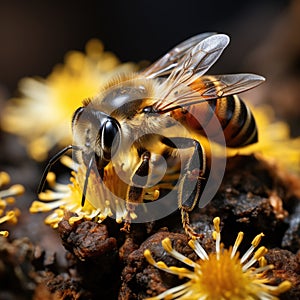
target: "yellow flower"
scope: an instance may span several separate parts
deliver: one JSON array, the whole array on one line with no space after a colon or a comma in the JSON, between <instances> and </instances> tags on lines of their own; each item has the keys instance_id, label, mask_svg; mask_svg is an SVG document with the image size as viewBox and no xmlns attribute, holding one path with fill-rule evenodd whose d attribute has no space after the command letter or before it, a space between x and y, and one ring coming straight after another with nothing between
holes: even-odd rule
<instances>
[{"instance_id":1,"label":"yellow flower","mask_svg":"<svg viewBox=\"0 0 300 300\"><path fill-rule=\"evenodd\" d=\"M15 200L14 196L20 195L20 194L24 193L24 187L21 185L17 184L13 185L7 189L2 189L2 188L10 183L10 179L9 175L5 172L0 172L0 190L1 188L0 195L0 224L1 224L5 222L9 222L15 224L17 221L18 216L20 215L20 211L17 209L6 210L7 206L10 205L14 204ZM7 237L8 235L8 231L4 230L6 231L0 231L0 235L3 236Z\"/></svg>"},{"instance_id":2,"label":"yellow flower","mask_svg":"<svg viewBox=\"0 0 300 300\"><path fill-rule=\"evenodd\" d=\"M254 251L259 244L263 235L262 233L256 236L253 240L250 247L240 259L239 255L238 248L242 241L243 237L243 232L239 233L233 247L225 250L221 243L220 224L220 218L216 217L213 222L215 230L213 236L216 242L216 252L208 254L197 240L190 240L189 245L196 253L200 258L195 262L173 249L169 238L164 239L162 242L163 247L167 253L188 266L188 268L183 267L167 266L164 262L160 261L156 262L153 258L149 250L145 250L144 255L150 264L166 272L177 275L181 278L185 278L188 280L180 285L169 289L157 296L148 298L148 300L168 299L185 300L216 300L235 300L260 299L273 300L278 299L276 296L288 290L291 286L290 281L285 281L277 286L273 286L269 285L270 280L266 277L266 271L272 269L273 265L267 265L264 255L267 253L267 249L263 246ZM254 266L257 261L259 266Z\"/></svg>"},{"instance_id":3,"label":"yellow flower","mask_svg":"<svg viewBox=\"0 0 300 300\"><path fill-rule=\"evenodd\" d=\"M47 177L48 184L50 185L51 189L39 194L39 199L42 201L34 201L30 208L30 213L46 212L53 211L45 220L45 223L57 229L58 224L63 218L66 211L75 213L77 215L70 218L68 222L72 223L81 219L90 220L94 220L100 223L101 222L108 217L114 217L119 224L127 217L128 213L124 201L120 201L116 198L113 198L113 194L108 195L103 188L103 184L99 182L99 177L93 171L90 173L87 193L84 206L81 205L82 197L82 187L85 181L86 169L84 165L79 165L72 161L69 157L65 156L63 162L64 164L73 169L72 175L70 184L60 184L56 182L56 177L54 173L50 172ZM114 176L108 181L111 186L110 188L119 189L123 187L117 182L118 176ZM132 214L129 216L134 219L136 216ZM109 176L106 171L105 176Z\"/></svg>"},{"instance_id":4,"label":"yellow flower","mask_svg":"<svg viewBox=\"0 0 300 300\"><path fill-rule=\"evenodd\" d=\"M75 162L68 156L63 156L61 162L72 170L69 184L56 183L56 176L53 172L49 172L47 176L47 182L51 189L49 189L39 194L39 200L33 201L30 210L31 213L52 212L45 220L46 224L56 228L58 227L58 223L62 220L66 212L71 212L77 215L69 219L70 224L71 223L81 219L89 220L93 220L100 223L108 217L114 218L118 224L125 221L124 230L129 230L128 224L138 217L133 208L126 203L125 199L128 192L128 184L121 179L126 175L122 174L116 174L116 170L112 167L105 168L102 178L92 170L88 178L88 186L83 207L82 204L83 187L86 179L86 166ZM174 186L164 183L160 185L156 185L147 189L145 196L145 200L154 201L159 197L159 188L172 189ZM146 206L142 208L146 211Z\"/></svg>"},{"instance_id":5,"label":"yellow flower","mask_svg":"<svg viewBox=\"0 0 300 300\"><path fill-rule=\"evenodd\" d=\"M276 121L275 118L273 109L269 106L265 105L251 108L257 123L259 138L258 142L254 144L238 150L229 150L229 154L236 153L248 155L253 153L260 154L265 158L275 162L278 164L299 175L300 173L300 137L292 138L291 139L289 125L282 121Z\"/></svg>"},{"instance_id":6,"label":"yellow flower","mask_svg":"<svg viewBox=\"0 0 300 300\"><path fill-rule=\"evenodd\" d=\"M50 75L45 79L24 78L19 82L19 87L22 97L16 98L10 100L2 115L2 126L5 131L15 134L21 137L25 144L31 156L35 159L40 161L45 159L50 149L57 145L64 146L72 142L72 137L70 124L72 115L76 108L82 105L82 100L86 99L93 96L113 77L117 74L132 71L136 68L133 64L121 64L115 55L109 52L103 52L103 46L100 41L93 39L88 42L86 46L86 54L76 51L71 51L66 55L64 65L59 65L55 67Z\"/></svg>"}]
</instances>

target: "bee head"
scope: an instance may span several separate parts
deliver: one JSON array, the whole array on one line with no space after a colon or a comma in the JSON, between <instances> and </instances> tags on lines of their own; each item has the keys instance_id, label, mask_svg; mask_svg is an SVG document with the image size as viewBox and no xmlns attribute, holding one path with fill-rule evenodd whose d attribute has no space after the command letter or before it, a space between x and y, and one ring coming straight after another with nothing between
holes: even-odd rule
<instances>
[{"instance_id":1,"label":"bee head","mask_svg":"<svg viewBox=\"0 0 300 300\"><path fill-rule=\"evenodd\" d=\"M73 137L74 141L73 142L81 151L81 158L87 166L93 155L98 169L102 169L108 164L119 148L120 142L120 125L118 121L105 113L86 106L87 107L81 107L76 110L73 116L72 123Z\"/></svg>"}]
</instances>

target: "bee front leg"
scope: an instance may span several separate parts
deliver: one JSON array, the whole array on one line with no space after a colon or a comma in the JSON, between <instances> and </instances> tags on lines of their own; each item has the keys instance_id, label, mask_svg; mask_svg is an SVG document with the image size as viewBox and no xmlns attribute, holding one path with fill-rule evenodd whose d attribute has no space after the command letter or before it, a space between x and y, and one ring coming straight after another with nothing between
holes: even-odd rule
<instances>
[{"instance_id":1,"label":"bee front leg","mask_svg":"<svg viewBox=\"0 0 300 300\"><path fill-rule=\"evenodd\" d=\"M134 212L136 203L142 203L144 196L144 186L146 186L148 179L149 171L150 155L150 151L145 151L141 157L141 162L133 174L131 181L132 185L129 185L126 198L126 202L127 214L123 228L120 230L124 231L129 232L130 228L130 221L136 217Z\"/></svg>"},{"instance_id":2,"label":"bee front leg","mask_svg":"<svg viewBox=\"0 0 300 300\"><path fill-rule=\"evenodd\" d=\"M203 177L206 169L206 158L204 150L200 143L196 139L182 138L172 138L172 140L165 138L161 141L171 147L176 149L193 148L192 154L187 161L184 174L181 174L181 178L179 178L178 199L178 206L181 211L181 216L183 227L188 235L192 238L196 238L203 237L203 235L196 233L190 225L189 217L189 213L194 209L200 197L202 188L202 183L205 178Z\"/></svg>"}]
</instances>

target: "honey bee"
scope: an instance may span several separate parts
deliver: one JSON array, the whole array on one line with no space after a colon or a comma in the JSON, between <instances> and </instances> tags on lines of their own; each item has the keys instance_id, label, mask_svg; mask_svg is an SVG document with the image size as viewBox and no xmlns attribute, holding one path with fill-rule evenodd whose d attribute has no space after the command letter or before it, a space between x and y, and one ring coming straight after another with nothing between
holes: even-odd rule
<instances>
[{"instance_id":1,"label":"honey bee","mask_svg":"<svg viewBox=\"0 0 300 300\"><path fill-rule=\"evenodd\" d=\"M264 81L264 77L253 74L204 75L219 57L229 42L229 38L226 34L204 33L195 36L179 44L147 68L139 73L120 76L107 85L95 98L83 101L83 106L75 111L72 121L73 137L73 144L65 148L52 158L46 168L39 187L40 192L43 188L46 176L53 164L69 149L75 151L78 162L86 168L85 180L83 184L82 205L84 205L89 179L91 172L98 172L99 184L104 185L116 196L125 201L128 213L124 220L124 229L127 230L137 204L154 201L160 198L162 190L167 186L171 187L178 183L176 194L183 226L187 234L192 237L198 236L191 226L189 220L189 214L197 205L206 181L209 165L210 149L205 147L201 140L208 138L214 142L220 143L219 137L223 135L227 147L241 147L257 142L257 130L254 118L249 108L236 94L240 93L256 86ZM217 119L219 126L215 125L214 119Z\"/></svg>"}]
</instances>

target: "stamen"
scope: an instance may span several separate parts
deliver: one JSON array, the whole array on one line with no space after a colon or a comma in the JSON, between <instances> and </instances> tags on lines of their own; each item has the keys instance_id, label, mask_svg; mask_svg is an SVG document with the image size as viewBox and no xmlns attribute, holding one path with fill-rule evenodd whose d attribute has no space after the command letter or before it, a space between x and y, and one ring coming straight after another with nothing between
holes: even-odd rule
<instances>
[{"instance_id":1,"label":"stamen","mask_svg":"<svg viewBox=\"0 0 300 300\"><path fill-rule=\"evenodd\" d=\"M219 217L215 217L213 220L213 222L215 230L213 234L216 241L216 249L217 259L219 259L220 255L220 242L221 238L220 229L220 219Z\"/></svg>"},{"instance_id":2,"label":"stamen","mask_svg":"<svg viewBox=\"0 0 300 300\"><path fill-rule=\"evenodd\" d=\"M271 292L276 292L276 294L280 294L285 292L289 290L292 286L292 283L291 282L286 280L287 281L284 281L277 286L268 286L269 289L273 291Z\"/></svg>"},{"instance_id":3,"label":"stamen","mask_svg":"<svg viewBox=\"0 0 300 300\"><path fill-rule=\"evenodd\" d=\"M219 217L215 217L213 220L214 227L216 232L219 233L220 233L220 226L219 228L220 222L220 218Z\"/></svg>"},{"instance_id":4,"label":"stamen","mask_svg":"<svg viewBox=\"0 0 300 300\"><path fill-rule=\"evenodd\" d=\"M171 242L169 238L165 238L162 242L162 245L165 250L169 253L171 253L173 249L171 243Z\"/></svg>"},{"instance_id":5,"label":"stamen","mask_svg":"<svg viewBox=\"0 0 300 300\"><path fill-rule=\"evenodd\" d=\"M191 271L186 268L182 267L179 267L172 266L168 267L169 274L170 273L175 274L179 276L179 278L190 278L190 279L194 278L194 272Z\"/></svg>"},{"instance_id":6,"label":"stamen","mask_svg":"<svg viewBox=\"0 0 300 300\"><path fill-rule=\"evenodd\" d=\"M236 252L242 241L243 240L244 234L243 232L239 232L233 247L232 249L231 258L233 258L235 256Z\"/></svg>"},{"instance_id":7,"label":"stamen","mask_svg":"<svg viewBox=\"0 0 300 300\"><path fill-rule=\"evenodd\" d=\"M152 265L156 265L156 263L151 254L150 250L148 249L147 248L144 252L144 255L148 262Z\"/></svg>"},{"instance_id":8,"label":"stamen","mask_svg":"<svg viewBox=\"0 0 300 300\"><path fill-rule=\"evenodd\" d=\"M68 221L71 226L75 224L75 223L79 221L84 217L82 216L72 216L74 217L70 217Z\"/></svg>"},{"instance_id":9,"label":"stamen","mask_svg":"<svg viewBox=\"0 0 300 300\"><path fill-rule=\"evenodd\" d=\"M267 261L265 257L264 256L262 257L258 260L259 262L259 266L262 267L266 266L267 265Z\"/></svg>"},{"instance_id":10,"label":"stamen","mask_svg":"<svg viewBox=\"0 0 300 300\"><path fill-rule=\"evenodd\" d=\"M22 195L24 193L25 189L22 185L18 184L14 184L16 185L13 185L9 188L5 190L1 191L0 192L0 198L6 198L8 197Z\"/></svg>"},{"instance_id":11,"label":"stamen","mask_svg":"<svg viewBox=\"0 0 300 300\"><path fill-rule=\"evenodd\" d=\"M254 250L258 245L259 244L261 240L264 235L265 234L261 233L259 234L253 239L251 244L252 244L246 252L242 257L241 259L241 263L243 263L247 260Z\"/></svg>"},{"instance_id":12,"label":"stamen","mask_svg":"<svg viewBox=\"0 0 300 300\"><path fill-rule=\"evenodd\" d=\"M0 216L2 214L4 209L5 209L7 205L7 201L3 200L0 198Z\"/></svg>"},{"instance_id":13,"label":"stamen","mask_svg":"<svg viewBox=\"0 0 300 300\"><path fill-rule=\"evenodd\" d=\"M269 250L265 247L263 246L261 247L256 251L251 259L244 265L243 266L243 271L244 271L251 267L257 260L265 255L268 251Z\"/></svg>"},{"instance_id":14,"label":"stamen","mask_svg":"<svg viewBox=\"0 0 300 300\"><path fill-rule=\"evenodd\" d=\"M56 184L56 176L54 172L49 172L47 175L46 180L51 188L55 188ZM41 192L40 194L42 194Z\"/></svg>"},{"instance_id":15,"label":"stamen","mask_svg":"<svg viewBox=\"0 0 300 300\"><path fill-rule=\"evenodd\" d=\"M251 244L255 247L257 247L261 241L261 240L264 235L265 234L261 233L257 235L253 240Z\"/></svg>"},{"instance_id":16,"label":"stamen","mask_svg":"<svg viewBox=\"0 0 300 300\"><path fill-rule=\"evenodd\" d=\"M18 213L20 212L16 211L10 210L12 211L8 211L5 216L1 217L0 220L0 224L5 222L10 221L14 223L16 223L17 219L15 218L20 214Z\"/></svg>"},{"instance_id":17,"label":"stamen","mask_svg":"<svg viewBox=\"0 0 300 300\"><path fill-rule=\"evenodd\" d=\"M197 240L193 240L193 239L189 241L188 244L196 253L200 259L204 260L208 260L209 259L208 255L204 249L201 245Z\"/></svg>"},{"instance_id":18,"label":"stamen","mask_svg":"<svg viewBox=\"0 0 300 300\"><path fill-rule=\"evenodd\" d=\"M66 203L65 202L64 200L56 200L58 201L49 202L45 203L40 201L34 201L31 206L29 210L31 214L32 213L47 212L59 207Z\"/></svg>"},{"instance_id":19,"label":"stamen","mask_svg":"<svg viewBox=\"0 0 300 300\"><path fill-rule=\"evenodd\" d=\"M169 268L168 267L163 261L159 261L155 263L155 267L156 265L159 269L163 270L168 271Z\"/></svg>"},{"instance_id":20,"label":"stamen","mask_svg":"<svg viewBox=\"0 0 300 300\"><path fill-rule=\"evenodd\" d=\"M191 285L190 282L188 282L186 283L179 286L178 285L178 289L173 288L169 290L173 291L172 292L172 299L178 299L178 297L182 296L183 294L185 298L189 293L189 289ZM166 296L164 299L168 299Z\"/></svg>"},{"instance_id":21,"label":"stamen","mask_svg":"<svg viewBox=\"0 0 300 300\"><path fill-rule=\"evenodd\" d=\"M66 155L65 155L61 157L60 162L64 165L72 170L77 171L78 171L79 165L79 164L75 162L72 158Z\"/></svg>"},{"instance_id":22,"label":"stamen","mask_svg":"<svg viewBox=\"0 0 300 300\"><path fill-rule=\"evenodd\" d=\"M64 198L70 194L70 190L67 191L69 192L56 192L48 190L44 192L42 192L38 195L40 200L45 201L51 201Z\"/></svg>"},{"instance_id":23,"label":"stamen","mask_svg":"<svg viewBox=\"0 0 300 300\"><path fill-rule=\"evenodd\" d=\"M0 171L0 187L4 186L8 184L9 184L10 180L10 177L8 173L2 171L1 173Z\"/></svg>"},{"instance_id":24,"label":"stamen","mask_svg":"<svg viewBox=\"0 0 300 300\"><path fill-rule=\"evenodd\" d=\"M266 272L266 271L274 269L274 265L264 265L266 266L262 266L258 268L257 267L254 271L253 269L253 274L257 274Z\"/></svg>"},{"instance_id":25,"label":"stamen","mask_svg":"<svg viewBox=\"0 0 300 300\"><path fill-rule=\"evenodd\" d=\"M262 246L255 252L253 257L257 260L265 255L268 251L268 249L266 247Z\"/></svg>"},{"instance_id":26,"label":"stamen","mask_svg":"<svg viewBox=\"0 0 300 300\"><path fill-rule=\"evenodd\" d=\"M171 242L169 238L165 238L162 242L162 245L165 250L171 255L178 260L192 267L196 266L195 265L195 262L194 262L183 255L174 249L173 250Z\"/></svg>"},{"instance_id":27,"label":"stamen","mask_svg":"<svg viewBox=\"0 0 300 300\"><path fill-rule=\"evenodd\" d=\"M55 211L44 220L45 224L49 225L53 228L57 228L58 227L58 223L61 221L64 216L64 211L61 209L56 209Z\"/></svg>"},{"instance_id":28,"label":"stamen","mask_svg":"<svg viewBox=\"0 0 300 300\"><path fill-rule=\"evenodd\" d=\"M160 261L156 262L153 258L150 251L147 248L144 252L144 255L148 262L152 265L158 268L171 274L177 275L181 277L191 273L191 271L190 271L185 268L180 268L172 266L173 267L168 267L164 262Z\"/></svg>"},{"instance_id":29,"label":"stamen","mask_svg":"<svg viewBox=\"0 0 300 300\"><path fill-rule=\"evenodd\" d=\"M174 296L175 298L174 294L179 292L182 291L181 295L184 295L185 293L185 292L190 285L189 282L183 284L172 288L167 290L159 295L154 297L148 298L145 299L148 300L156 300L167 299L165 300L171 299L175 299Z\"/></svg>"},{"instance_id":30,"label":"stamen","mask_svg":"<svg viewBox=\"0 0 300 300\"><path fill-rule=\"evenodd\" d=\"M86 218L91 220L95 218L99 215L101 210L99 209L94 209L96 210L92 210L92 211L88 216L87 214L88 217ZM83 218L83 215L82 216Z\"/></svg>"}]
</instances>

